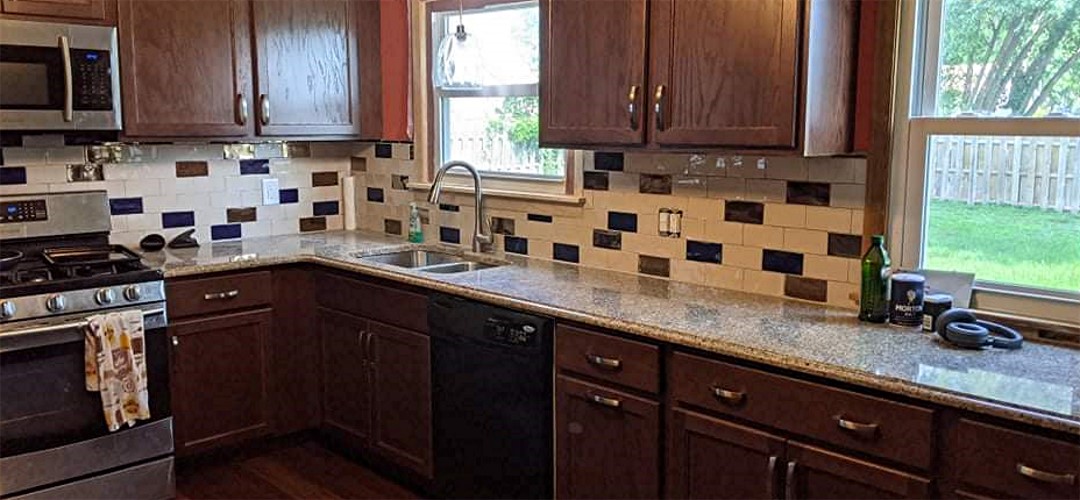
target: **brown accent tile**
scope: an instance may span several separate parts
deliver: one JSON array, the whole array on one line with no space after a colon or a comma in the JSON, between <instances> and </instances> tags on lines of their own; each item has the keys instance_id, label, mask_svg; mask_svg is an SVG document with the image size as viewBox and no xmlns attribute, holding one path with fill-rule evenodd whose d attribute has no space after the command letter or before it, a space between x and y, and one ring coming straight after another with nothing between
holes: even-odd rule
<instances>
[{"instance_id":1,"label":"brown accent tile","mask_svg":"<svg viewBox=\"0 0 1080 500\"><path fill-rule=\"evenodd\" d=\"M492 233L496 234L511 235L515 235L515 223L514 219L499 217L492 217L490 223Z\"/></svg>"},{"instance_id":2,"label":"brown accent tile","mask_svg":"<svg viewBox=\"0 0 1080 500\"><path fill-rule=\"evenodd\" d=\"M360 157L350 157L350 171L353 173L363 172L367 172L366 158Z\"/></svg>"},{"instance_id":3,"label":"brown accent tile","mask_svg":"<svg viewBox=\"0 0 1080 500\"><path fill-rule=\"evenodd\" d=\"M672 194L672 175L639 174L639 192L647 194L660 194L667 195Z\"/></svg>"},{"instance_id":4,"label":"brown accent tile","mask_svg":"<svg viewBox=\"0 0 1080 500\"><path fill-rule=\"evenodd\" d=\"M333 186L338 185L338 173L333 171L328 172L312 172L312 187L329 186Z\"/></svg>"},{"instance_id":5,"label":"brown accent tile","mask_svg":"<svg viewBox=\"0 0 1080 500\"><path fill-rule=\"evenodd\" d=\"M384 219L384 229L385 233L393 235L402 235L402 221L393 219Z\"/></svg>"},{"instance_id":6,"label":"brown accent tile","mask_svg":"<svg viewBox=\"0 0 1080 500\"><path fill-rule=\"evenodd\" d=\"M253 222L257 220L257 211L256 207L244 207L242 208L228 208L226 212L227 216L227 222L231 223L246 222Z\"/></svg>"},{"instance_id":7,"label":"brown accent tile","mask_svg":"<svg viewBox=\"0 0 1080 500\"><path fill-rule=\"evenodd\" d=\"M827 302L827 296L828 282L823 280L790 275L785 275L784 294L787 296L812 301L823 302Z\"/></svg>"},{"instance_id":8,"label":"brown accent tile","mask_svg":"<svg viewBox=\"0 0 1080 500\"><path fill-rule=\"evenodd\" d=\"M602 229L594 229L592 242L594 247L616 250L621 250L621 239L622 233L618 231L614 231Z\"/></svg>"},{"instance_id":9,"label":"brown accent tile","mask_svg":"<svg viewBox=\"0 0 1080 500\"><path fill-rule=\"evenodd\" d=\"M670 259L643 255L639 255L639 262L638 269L640 273L654 276L665 277L670 277Z\"/></svg>"},{"instance_id":10,"label":"brown accent tile","mask_svg":"<svg viewBox=\"0 0 1080 500\"><path fill-rule=\"evenodd\" d=\"M600 190L605 191L609 190L609 177L608 172L603 172L585 171L583 174L583 187L587 190Z\"/></svg>"},{"instance_id":11,"label":"brown accent tile","mask_svg":"<svg viewBox=\"0 0 1080 500\"><path fill-rule=\"evenodd\" d=\"M286 144L286 156L290 158L309 158L311 155L310 143L306 142L290 142Z\"/></svg>"},{"instance_id":12,"label":"brown accent tile","mask_svg":"<svg viewBox=\"0 0 1080 500\"><path fill-rule=\"evenodd\" d=\"M763 203L740 201L725 201L724 220L730 222L738 222L754 224L763 224L765 207Z\"/></svg>"},{"instance_id":13,"label":"brown accent tile","mask_svg":"<svg viewBox=\"0 0 1080 500\"><path fill-rule=\"evenodd\" d=\"M862 245L862 237L858 235L854 235L835 233L828 233L828 255L835 256L857 258L861 257Z\"/></svg>"},{"instance_id":14,"label":"brown accent tile","mask_svg":"<svg viewBox=\"0 0 1080 500\"><path fill-rule=\"evenodd\" d=\"M819 206L829 206L830 202L830 184L813 182L801 182L789 181L787 185L786 202L790 204L795 204Z\"/></svg>"},{"instance_id":15,"label":"brown accent tile","mask_svg":"<svg viewBox=\"0 0 1080 500\"><path fill-rule=\"evenodd\" d=\"M395 190L407 190L408 188L409 176L395 174L391 176L391 188Z\"/></svg>"},{"instance_id":16,"label":"brown accent tile","mask_svg":"<svg viewBox=\"0 0 1080 500\"><path fill-rule=\"evenodd\" d=\"M208 163L205 161L179 161L175 163L175 174L177 178L196 177L203 177L208 176Z\"/></svg>"},{"instance_id":17,"label":"brown accent tile","mask_svg":"<svg viewBox=\"0 0 1080 500\"><path fill-rule=\"evenodd\" d=\"M308 218L303 218L299 219L299 227L301 232L321 231L326 230L327 226L325 217L310 217Z\"/></svg>"}]
</instances>

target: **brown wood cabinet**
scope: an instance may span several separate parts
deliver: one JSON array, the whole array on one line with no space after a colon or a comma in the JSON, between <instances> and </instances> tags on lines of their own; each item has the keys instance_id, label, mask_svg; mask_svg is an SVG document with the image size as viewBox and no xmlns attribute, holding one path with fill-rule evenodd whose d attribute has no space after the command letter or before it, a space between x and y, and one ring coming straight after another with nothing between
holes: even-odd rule
<instances>
[{"instance_id":1,"label":"brown wood cabinet","mask_svg":"<svg viewBox=\"0 0 1080 500\"><path fill-rule=\"evenodd\" d=\"M372 415L371 385L369 365L366 354L366 345L369 332L368 320L324 308L319 308L318 317L322 346L322 429L333 436L343 440L351 447L362 447L370 440Z\"/></svg>"},{"instance_id":2,"label":"brown wood cabinet","mask_svg":"<svg viewBox=\"0 0 1080 500\"><path fill-rule=\"evenodd\" d=\"M786 461L784 465L784 483L785 499L864 499L868 498L885 499L912 499L927 498L931 495L930 480L839 453L789 441L786 447Z\"/></svg>"},{"instance_id":3,"label":"brown wood cabinet","mask_svg":"<svg viewBox=\"0 0 1080 500\"><path fill-rule=\"evenodd\" d=\"M268 308L174 322L168 328L172 349L171 362L171 396L175 427L176 452L179 456L243 441L269 433L269 421L266 344L272 329L272 314Z\"/></svg>"},{"instance_id":4,"label":"brown wood cabinet","mask_svg":"<svg viewBox=\"0 0 1080 500\"><path fill-rule=\"evenodd\" d=\"M372 446L376 452L394 463L418 472L426 478L432 478L433 464L430 340L429 336L375 322L370 322L370 340L368 357L371 370L371 388L373 399Z\"/></svg>"},{"instance_id":5,"label":"brown wood cabinet","mask_svg":"<svg viewBox=\"0 0 1080 500\"><path fill-rule=\"evenodd\" d=\"M706 0L687 2L664 0L626 2L577 2L573 0L545 0L541 1L541 144L551 146L645 146L651 149L737 149L813 155L851 152L853 123L851 115L858 6L856 0L774 0L752 1Z\"/></svg>"},{"instance_id":6,"label":"brown wood cabinet","mask_svg":"<svg viewBox=\"0 0 1080 500\"><path fill-rule=\"evenodd\" d=\"M35 20L76 23L116 25L116 0L0 0L0 9L5 17L33 19Z\"/></svg>"}]
</instances>

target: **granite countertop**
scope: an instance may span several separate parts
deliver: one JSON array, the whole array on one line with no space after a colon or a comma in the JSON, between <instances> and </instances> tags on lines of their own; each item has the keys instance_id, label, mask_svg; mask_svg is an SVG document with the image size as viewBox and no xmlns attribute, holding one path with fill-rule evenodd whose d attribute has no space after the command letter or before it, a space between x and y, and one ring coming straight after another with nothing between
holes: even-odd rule
<instances>
[{"instance_id":1,"label":"granite countertop","mask_svg":"<svg viewBox=\"0 0 1080 500\"><path fill-rule=\"evenodd\" d=\"M161 267L168 278L288 263L309 262L383 278L541 314L630 333L800 372L1080 435L1080 350L1029 342L1019 351L970 351L949 346L932 334L858 322L853 311L777 298L515 256L508 257L512 265L459 274L434 274L360 261L359 256L417 247L382 234L351 231L257 238L147 254L145 259Z\"/></svg>"}]
</instances>

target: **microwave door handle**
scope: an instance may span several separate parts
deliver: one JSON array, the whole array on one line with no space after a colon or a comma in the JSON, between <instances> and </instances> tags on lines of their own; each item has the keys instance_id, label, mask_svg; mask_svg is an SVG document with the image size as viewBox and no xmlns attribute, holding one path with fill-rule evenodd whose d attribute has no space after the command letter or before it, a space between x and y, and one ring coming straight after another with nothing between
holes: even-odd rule
<instances>
[{"instance_id":1,"label":"microwave door handle","mask_svg":"<svg viewBox=\"0 0 1080 500\"><path fill-rule=\"evenodd\" d=\"M82 340L84 336L84 331L88 324L87 320L81 320L59 324L19 329L0 333L0 354L47 346L69 343ZM155 315L165 315L165 308L143 309L144 321Z\"/></svg>"},{"instance_id":2,"label":"microwave door handle","mask_svg":"<svg viewBox=\"0 0 1080 500\"><path fill-rule=\"evenodd\" d=\"M65 35L58 36L59 50L61 51L64 74L64 96L63 121L69 123L73 121L73 75L69 37Z\"/></svg>"}]
</instances>

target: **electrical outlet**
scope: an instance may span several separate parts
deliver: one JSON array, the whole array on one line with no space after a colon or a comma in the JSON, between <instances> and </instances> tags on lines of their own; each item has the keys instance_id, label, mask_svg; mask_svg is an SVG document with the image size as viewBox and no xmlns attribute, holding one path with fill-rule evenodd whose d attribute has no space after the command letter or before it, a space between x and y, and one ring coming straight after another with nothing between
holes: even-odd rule
<instances>
[{"instance_id":1,"label":"electrical outlet","mask_svg":"<svg viewBox=\"0 0 1080 500\"><path fill-rule=\"evenodd\" d=\"M276 205L280 204L280 184L278 178L268 178L262 180L262 199L263 205Z\"/></svg>"}]
</instances>

